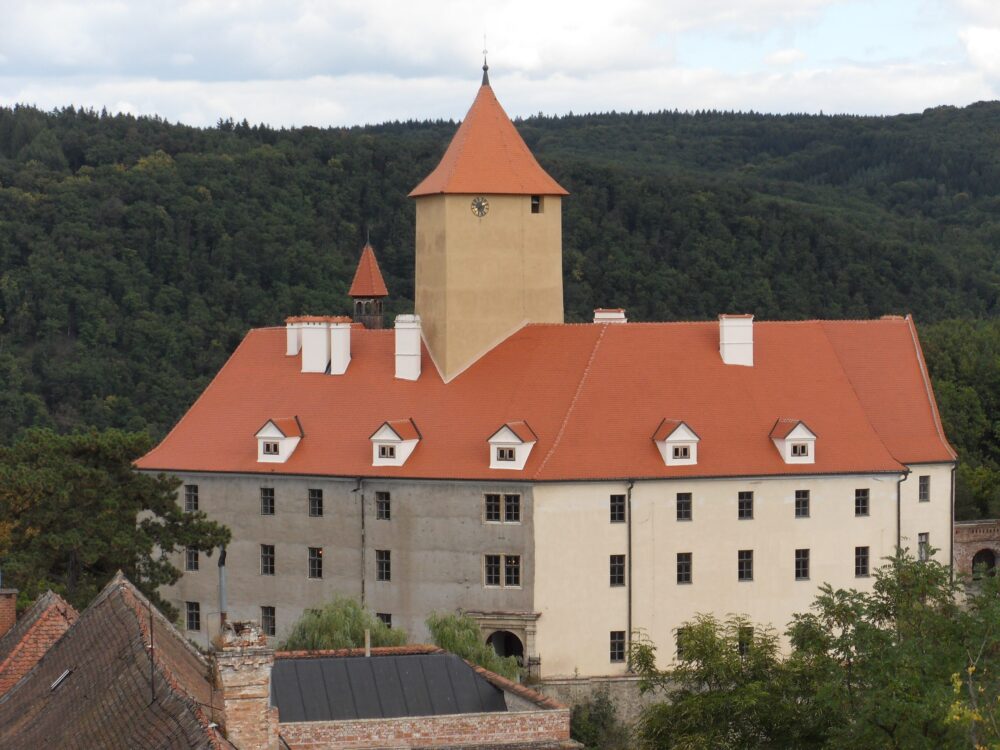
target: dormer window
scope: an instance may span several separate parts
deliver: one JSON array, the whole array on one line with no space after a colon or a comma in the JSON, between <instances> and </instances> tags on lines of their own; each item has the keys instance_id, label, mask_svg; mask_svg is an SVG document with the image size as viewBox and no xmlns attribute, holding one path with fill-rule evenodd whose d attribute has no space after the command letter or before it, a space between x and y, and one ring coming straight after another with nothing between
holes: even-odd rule
<instances>
[{"instance_id":1,"label":"dormer window","mask_svg":"<svg viewBox=\"0 0 1000 750\"><path fill-rule=\"evenodd\" d=\"M297 417L269 419L255 434L257 442L257 462L262 463L284 463L289 459L304 435L301 424Z\"/></svg>"},{"instance_id":2,"label":"dormer window","mask_svg":"<svg viewBox=\"0 0 1000 750\"><path fill-rule=\"evenodd\" d=\"M402 466L409 458L422 436L414 423L411 419L386 421L369 437L372 444L372 466Z\"/></svg>"},{"instance_id":3,"label":"dormer window","mask_svg":"<svg viewBox=\"0 0 1000 750\"><path fill-rule=\"evenodd\" d=\"M815 463L815 451L816 435L801 420L785 418L777 420L770 433L771 438L783 461L787 464L810 464Z\"/></svg>"},{"instance_id":4,"label":"dormer window","mask_svg":"<svg viewBox=\"0 0 1000 750\"><path fill-rule=\"evenodd\" d=\"M537 440L537 436L526 422L520 421L504 423L488 440L490 447L490 469L523 470L531 451Z\"/></svg>"},{"instance_id":5,"label":"dormer window","mask_svg":"<svg viewBox=\"0 0 1000 750\"><path fill-rule=\"evenodd\" d=\"M653 439L666 466L685 466L697 464L697 451L700 438L689 425L680 420L663 419L654 434Z\"/></svg>"}]
</instances>

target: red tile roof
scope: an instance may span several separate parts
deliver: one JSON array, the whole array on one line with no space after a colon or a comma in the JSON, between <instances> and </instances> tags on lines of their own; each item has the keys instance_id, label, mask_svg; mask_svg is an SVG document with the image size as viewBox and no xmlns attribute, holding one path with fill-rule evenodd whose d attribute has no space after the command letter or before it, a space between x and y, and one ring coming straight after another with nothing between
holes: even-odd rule
<instances>
[{"instance_id":1,"label":"red tile roof","mask_svg":"<svg viewBox=\"0 0 1000 750\"><path fill-rule=\"evenodd\" d=\"M670 437L682 424L697 437L697 433L692 429L690 425L681 420L663 419L653 435L653 441L663 441Z\"/></svg>"},{"instance_id":2,"label":"red tile roof","mask_svg":"<svg viewBox=\"0 0 1000 750\"><path fill-rule=\"evenodd\" d=\"M299 357L286 357L284 329L253 329L191 409L160 444L137 462L139 468L152 470L511 480L510 470L490 469L485 441L501 424L520 419L529 421L538 441L518 479L539 480L876 472L895 472L905 463L954 460L954 455L943 436L911 320L755 322L755 366L726 366L720 359L718 323L634 323L616 326L539 324L525 326L445 385L424 348L421 378L414 382L394 379L394 331L357 330L352 337L352 365L344 376L300 372ZM420 425L421 447L402 467L372 466L369 437L388 414L409 414ZM311 429L286 463L257 464L255 430L273 413L300 413ZM823 439L815 464L786 464L774 449L769 435L777 415L796 414ZM649 437L666 413L696 425L701 439L697 466L667 466Z\"/></svg>"},{"instance_id":3,"label":"red tile roof","mask_svg":"<svg viewBox=\"0 0 1000 750\"><path fill-rule=\"evenodd\" d=\"M537 442L537 436L528 424L524 421L514 421L508 422L503 425L491 435L489 439L492 439L499 432L506 428L512 432L522 443Z\"/></svg>"},{"instance_id":4,"label":"red tile roof","mask_svg":"<svg viewBox=\"0 0 1000 750\"><path fill-rule=\"evenodd\" d=\"M775 423L770 433L770 437L774 439L784 439L800 424L809 429L801 420L785 418L779 418Z\"/></svg>"},{"instance_id":5,"label":"red tile roof","mask_svg":"<svg viewBox=\"0 0 1000 750\"><path fill-rule=\"evenodd\" d=\"M466 116L436 168L410 193L411 197L445 193L460 194L564 195L568 194L537 162L498 101L490 85L484 83Z\"/></svg>"},{"instance_id":6,"label":"red tile roof","mask_svg":"<svg viewBox=\"0 0 1000 750\"><path fill-rule=\"evenodd\" d=\"M389 426L397 435L402 440L419 440L421 436L419 431L411 419L403 420L392 420L384 422L381 426L372 433L372 437L384 426Z\"/></svg>"},{"instance_id":7,"label":"red tile roof","mask_svg":"<svg viewBox=\"0 0 1000 750\"><path fill-rule=\"evenodd\" d=\"M5 693L29 672L54 643L62 636L77 619L78 612L57 594L49 590L37 599L18 621L13 628L0 639L0 696Z\"/></svg>"},{"instance_id":8,"label":"red tile roof","mask_svg":"<svg viewBox=\"0 0 1000 750\"><path fill-rule=\"evenodd\" d=\"M297 416L293 417L277 418L272 418L265 422L255 434L259 433L269 422L275 426L285 437L303 437L303 433L300 421Z\"/></svg>"},{"instance_id":9,"label":"red tile roof","mask_svg":"<svg viewBox=\"0 0 1000 750\"><path fill-rule=\"evenodd\" d=\"M373 248L370 244L366 244L362 251L353 281L348 294L353 298L371 298L388 296L388 291L382 276Z\"/></svg>"}]
</instances>

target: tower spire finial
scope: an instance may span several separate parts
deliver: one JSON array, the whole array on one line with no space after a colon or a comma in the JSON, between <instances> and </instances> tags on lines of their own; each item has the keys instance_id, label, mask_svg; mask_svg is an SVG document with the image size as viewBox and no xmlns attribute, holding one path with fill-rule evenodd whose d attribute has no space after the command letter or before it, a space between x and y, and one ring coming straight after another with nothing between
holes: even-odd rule
<instances>
[{"instance_id":1,"label":"tower spire finial","mask_svg":"<svg viewBox=\"0 0 1000 750\"><path fill-rule=\"evenodd\" d=\"M488 71L489 67L487 63L487 57L488 51L486 48L486 36L484 33L484 48L483 50L484 60L482 68L483 72L482 85L485 86L491 85L490 84L488 76Z\"/></svg>"}]
</instances>

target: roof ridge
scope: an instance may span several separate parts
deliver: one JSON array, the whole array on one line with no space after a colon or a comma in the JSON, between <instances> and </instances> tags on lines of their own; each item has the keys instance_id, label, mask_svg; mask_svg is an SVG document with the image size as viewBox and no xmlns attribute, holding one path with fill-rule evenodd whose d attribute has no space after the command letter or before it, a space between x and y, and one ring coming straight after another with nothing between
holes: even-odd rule
<instances>
[{"instance_id":1,"label":"roof ridge","mask_svg":"<svg viewBox=\"0 0 1000 750\"><path fill-rule=\"evenodd\" d=\"M598 350L610 325L603 325L596 339L589 357L578 382L577 387L565 413L552 445L536 471L535 471L532 478L538 478L547 463L557 449L565 432L567 424L581 393L590 371Z\"/></svg>"}]
</instances>

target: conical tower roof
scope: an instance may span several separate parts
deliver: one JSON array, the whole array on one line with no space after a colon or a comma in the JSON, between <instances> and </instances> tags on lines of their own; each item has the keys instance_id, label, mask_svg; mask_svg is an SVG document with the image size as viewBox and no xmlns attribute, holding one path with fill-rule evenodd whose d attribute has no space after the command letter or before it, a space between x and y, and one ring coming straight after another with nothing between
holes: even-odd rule
<instances>
[{"instance_id":1,"label":"conical tower roof","mask_svg":"<svg viewBox=\"0 0 1000 750\"><path fill-rule=\"evenodd\" d=\"M475 194L482 193L523 195L564 195L569 194L538 163L498 101L488 81L488 77L484 74L483 83L476 98L439 164L409 195L415 197L436 194Z\"/></svg>"},{"instance_id":2,"label":"conical tower roof","mask_svg":"<svg viewBox=\"0 0 1000 750\"><path fill-rule=\"evenodd\" d=\"M363 249L349 293L351 298L372 298L388 296L388 291L384 281L372 246L367 242Z\"/></svg>"}]
</instances>

